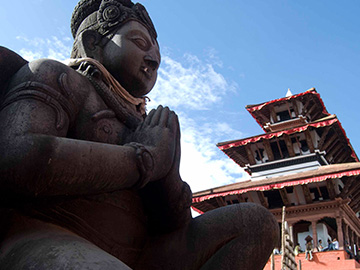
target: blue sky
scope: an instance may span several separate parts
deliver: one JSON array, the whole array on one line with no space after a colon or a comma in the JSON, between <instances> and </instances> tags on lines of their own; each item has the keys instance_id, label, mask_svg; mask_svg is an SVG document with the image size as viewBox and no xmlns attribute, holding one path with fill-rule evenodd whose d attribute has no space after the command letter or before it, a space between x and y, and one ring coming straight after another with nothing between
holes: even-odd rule
<instances>
[{"instance_id":1,"label":"blue sky","mask_svg":"<svg viewBox=\"0 0 360 270\"><path fill-rule=\"evenodd\" d=\"M360 78L359 74L360 52L360 0L339 1L321 0L286 1L282 0L246 1L240 0L206 1L202 0L192 1L185 0L177 1L143 0L142 4L146 6L157 29L162 56L158 82L150 95L149 109L161 104L167 105L179 114L182 130L182 154L181 175L195 191L238 181L244 178L245 174L215 146L217 142L242 138L262 133L261 129L244 108L246 104L253 104L285 96L288 87L295 94L315 87L320 94L329 112L338 116L356 152L360 155L359 120ZM0 22L1 28L0 45L10 48L29 60L46 57L64 60L69 56L72 43L70 28L70 17L77 0L19 0L15 2L3 1L0 10Z\"/></svg>"}]
</instances>

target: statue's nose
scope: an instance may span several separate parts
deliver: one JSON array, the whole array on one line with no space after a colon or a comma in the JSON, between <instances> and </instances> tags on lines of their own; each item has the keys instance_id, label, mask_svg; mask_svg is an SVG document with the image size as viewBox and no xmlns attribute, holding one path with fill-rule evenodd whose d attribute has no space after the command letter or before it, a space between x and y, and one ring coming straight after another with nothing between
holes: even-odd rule
<instances>
[{"instance_id":1,"label":"statue's nose","mask_svg":"<svg viewBox=\"0 0 360 270\"><path fill-rule=\"evenodd\" d=\"M150 55L151 54L144 56L144 60L147 65L153 70L156 70L159 66L159 61L156 56Z\"/></svg>"}]
</instances>

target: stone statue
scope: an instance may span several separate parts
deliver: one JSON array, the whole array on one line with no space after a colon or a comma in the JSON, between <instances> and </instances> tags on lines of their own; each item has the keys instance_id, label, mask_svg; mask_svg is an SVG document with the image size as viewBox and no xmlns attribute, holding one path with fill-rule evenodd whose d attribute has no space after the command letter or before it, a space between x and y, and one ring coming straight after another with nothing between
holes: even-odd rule
<instances>
[{"instance_id":1,"label":"stone statue","mask_svg":"<svg viewBox=\"0 0 360 270\"><path fill-rule=\"evenodd\" d=\"M145 96L155 84L160 57L156 31L144 7L129 0L81 0L74 10L71 27L75 40L69 65L46 59L29 62L2 46L0 50L0 144L0 269L7 269L226 269L262 269L278 239L278 226L274 218L266 209L254 204L240 204L218 209L193 219L190 213L192 191L179 175L180 149L180 135L177 115L168 108L160 106L146 115L145 108Z\"/></svg>"}]
</instances>

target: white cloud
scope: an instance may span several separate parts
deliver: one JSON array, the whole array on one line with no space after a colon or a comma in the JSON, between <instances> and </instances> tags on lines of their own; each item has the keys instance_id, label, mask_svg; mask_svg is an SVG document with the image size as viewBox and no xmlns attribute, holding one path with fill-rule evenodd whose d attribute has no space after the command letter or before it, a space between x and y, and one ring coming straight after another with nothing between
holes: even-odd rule
<instances>
[{"instance_id":1,"label":"white cloud","mask_svg":"<svg viewBox=\"0 0 360 270\"><path fill-rule=\"evenodd\" d=\"M166 55L162 58L162 62L157 83L150 96L154 103L159 104L166 104L173 108L184 108L194 110L208 110L210 106L221 101L221 97L226 94L226 91L233 90L234 86L228 83L224 77L219 73L215 71L213 65L203 61L194 55L186 54L180 62L173 59Z\"/></svg>"},{"instance_id":2,"label":"white cloud","mask_svg":"<svg viewBox=\"0 0 360 270\"><path fill-rule=\"evenodd\" d=\"M27 60L30 61L41 58L47 58L54 59L62 61L70 57L70 54L72 46L72 40L68 37L65 36L60 38L53 36L54 37L44 39L40 38L34 38L30 39L26 37L22 36L18 36L17 39L24 43L26 48L21 49L20 52L21 56Z\"/></svg>"},{"instance_id":3,"label":"white cloud","mask_svg":"<svg viewBox=\"0 0 360 270\"><path fill-rule=\"evenodd\" d=\"M210 47L210 48L205 49L205 52L207 56L211 61L214 64L221 68L223 67L223 63L219 57L218 58L217 51L215 49Z\"/></svg>"},{"instance_id":4,"label":"white cloud","mask_svg":"<svg viewBox=\"0 0 360 270\"><path fill-rule=\"evenodd\" d=\"M36 59L42 58L43 57L41 53L37 52L34 52L30 50L26 49L21 49L20 51L20 55L25 59L28 61L32 61Z\"/></svg>"},{"instance_id":5,"label":"white cloud","mask_svg":"<svg viewBox=\"0 0 360 270\"><path fill-rule=\"evenodd\" d=\"M180 113L179 117L180 119L182 136L181 139L182 154L180 171L183 179L189 183L193 191L197 191L239 181L244 177L243 170L216 147L216 143L219 141L219 137L224 136L224 131L228 135L234 136L236 133L241 134L232 129L225 123L216 123L211 127L208 123L203 124L195 121Z\"/></svg>"}]
</instances>

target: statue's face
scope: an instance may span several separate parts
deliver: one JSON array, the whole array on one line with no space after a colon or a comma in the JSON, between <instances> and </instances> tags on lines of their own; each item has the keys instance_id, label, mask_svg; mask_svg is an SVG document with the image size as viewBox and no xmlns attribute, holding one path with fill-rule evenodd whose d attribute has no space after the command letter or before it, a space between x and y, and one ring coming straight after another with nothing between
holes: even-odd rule
<instances>
[{"instance_id":1,"label":"statue's face","mask_svg":"<svg viewBox=\"0 0 360 270\"><path fill-rule=\"evenodd\" d=\"M130 94L136 97L140 97L148 93L153 87L156 81L158 68L160 63L160 57L159 48L157 42L152 39L148 31L143 25L136 21L132 20L120 27L109 42L107 42L103 49L103 64L108 70Z\"/></svg>"}]
</instances>

